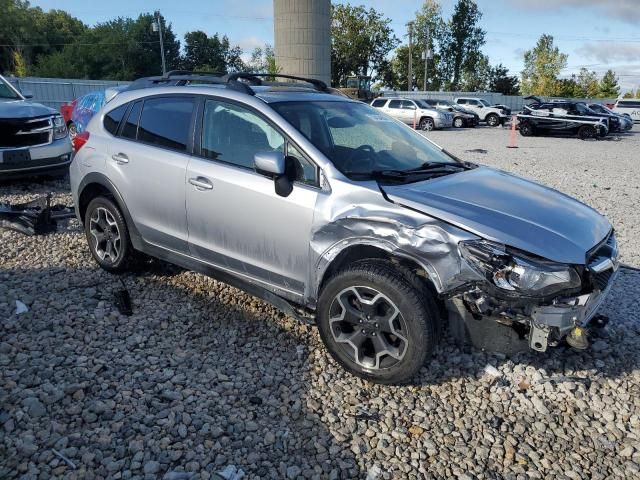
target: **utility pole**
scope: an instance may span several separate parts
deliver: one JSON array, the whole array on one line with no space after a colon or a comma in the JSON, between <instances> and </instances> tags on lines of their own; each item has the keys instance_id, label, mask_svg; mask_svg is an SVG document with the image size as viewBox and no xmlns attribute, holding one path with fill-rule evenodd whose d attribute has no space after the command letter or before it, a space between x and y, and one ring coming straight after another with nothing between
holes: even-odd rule
<instances>
[{"instance_id":1,"label":"utility pole","mask_svg":"<svg viewBox=\"0 0 640 480\"><path fill-rule=\"evenodd\" d=\"M160 49L161 54L162 70L162 74L165 75L166 73L166 68L164 48L162 28L162 24L160 15L160 11L155 11L155 20L152 25L152 30L159 33Z\"/></svg>"},{"instance_id":2,"label":"utility pole","mask_svg":"<svg viewBox=\"0 0 640 480\"><path fill-rule=\"evenodd\" d=\"M428 59L430 55L430 41L429 43L430 30L427 22L426 29L426 34L424 54L424 76L423 91L427 92L427 81L428 63Z\"/></svg>"},{"instance_id":3,"label":"utility pole","mask_svg":"<svg viewBox=\"0 0 640 480\"><path fill-rule=\"evenodd\" d=\"M408 91L412 91L412 50L413 32L414 22L407 22L408 29L409 43L409 49L408 70Z\"/></svg>"}]
</instances>

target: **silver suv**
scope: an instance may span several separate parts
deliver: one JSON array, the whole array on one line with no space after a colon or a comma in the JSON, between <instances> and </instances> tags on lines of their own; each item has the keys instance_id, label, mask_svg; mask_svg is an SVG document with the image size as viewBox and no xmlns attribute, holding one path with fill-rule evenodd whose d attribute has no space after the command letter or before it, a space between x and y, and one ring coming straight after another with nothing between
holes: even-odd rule
<instances>
[{"instance_id":1,"label":"silver suv","mask_svg":"<svg viewBox=\"0 0 640 480\"><path fill-rule=\"evenodd\" d=\"M420 100L414 100L403 98L378 98L373 101L371 105L376 108L408 125L424 130L430 131L434 129L450 128L453 123L453 115L438 109Z\"/></svg>"},{"instance_id":2,"label":"silver suv","mask_svg":"<svg viewBox=\"0 0 640 480\"><path fill-rule=\"evenodd\" d=\"M593 209L556 191L498 170L459 160L412 129L364 103L333 94L322 82L298 83L267 82L255 74L233 74L222 78L203 75L172 74L136 82L93 117L86 131L76 136L76 152L71 168L71 184L78 217L83 224L90 250L98 265L110 271L123 271L140 252L213 276L264 299L296 318L315 321L331 355L350 372L375 382L394 383L409 380L427 362L446 325L455 336L481 347L511 352L529 348L541 351L566 339L575 347L587 348L586 327L610 287L618 266L616 240L610 223Z\"/></svg>"}]
</instances>

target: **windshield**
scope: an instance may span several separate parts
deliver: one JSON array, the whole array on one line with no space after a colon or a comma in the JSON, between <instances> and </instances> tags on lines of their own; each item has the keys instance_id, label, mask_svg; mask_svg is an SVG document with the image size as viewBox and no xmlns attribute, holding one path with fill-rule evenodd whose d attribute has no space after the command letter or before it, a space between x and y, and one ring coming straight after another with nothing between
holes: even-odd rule
<instances>
[{"instance_id":1,"label":"windshield","mask_svg":"<svg viewBox=\"0 0 640 480\"><path fill-rule=\"evenodd\" d=\"M390 170L403 171L419 169L426 164L437 164L462 165L458 161L441 150L420 134L413 131L392 118L361 102L322 101L320 102L285 102L272 104L273 108L298 130L316 147L343 173L350 178L361 178L366 175L375 176L375 172Z\"/></svg>"},{"instance_id":2,"label":"windshield","mask_svg":"<svg viewBox=\"0 0 640 480\"><path fill-rule=\"evenodd\" d=\"M485 106L490 106L490 104L484 99L479 99L480 103Z\"/></svg>"},{"instance_id":3,"label":"windshield","mask_svg":"<svg viewBox=\"0 0 640 480\"><path fill-rule=\"evenodd\" d=\"M420 108L429 109L433 109L434 107L434 105L432 105L422 100L414 100L414 101Z\"/></svg>"},{"instance_id":4,"label":"windshield","mask_svg":"<svg viewBox=\"0 0 640 480\"><path fill-rule=\"evenodd\" d=\"M21 99L19 95L7 84L1 78L0 80L0 99L4 99L15 100Z\"/></svg>"}]
</instances>

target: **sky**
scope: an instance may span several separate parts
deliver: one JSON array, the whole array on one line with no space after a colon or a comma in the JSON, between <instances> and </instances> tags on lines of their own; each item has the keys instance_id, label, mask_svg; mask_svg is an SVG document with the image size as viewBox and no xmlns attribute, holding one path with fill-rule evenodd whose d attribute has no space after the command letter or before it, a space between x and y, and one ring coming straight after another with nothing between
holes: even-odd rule
<instances>
[{"instance_id":1,"label":"sky","mask_svg":"<svg viewBox=\"0 0 640 480\"><path fill-rule=\"evenodd\" d=\"M523 67L523 52L533 47L542 33L552 34L559 49L569 55L567 68L562 72L563 78L577 72L582 66L601 74L611 67L618 75L622 91L640 88L640 0L476 0L483 15L480 26L486 31L486 43L483 48L493 66L501 62L514 74L519 74ZM137 0L110 0L106 2L79 0L31 0L31 5L47 10L54 8L63 9L90 25L120 16L135 17L141 13L159 9L180 39L188 31L201 30L211 35L217 32L228 36L232 44L241 46L247 56L254 47L273 42L273 0L156 0L152 2ZM376 8L391 20L397 37L406 42L406 24L420 7L424 0L334 0L333 3L348 3ZM445 18L451 14L456 0L440 0Z\"/></svg>"}]
</instances>

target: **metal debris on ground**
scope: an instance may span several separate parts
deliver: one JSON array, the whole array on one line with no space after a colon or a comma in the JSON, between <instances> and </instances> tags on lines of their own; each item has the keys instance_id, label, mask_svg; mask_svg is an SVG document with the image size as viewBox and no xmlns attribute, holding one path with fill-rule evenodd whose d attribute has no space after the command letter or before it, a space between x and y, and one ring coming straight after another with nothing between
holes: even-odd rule
<instances>
[{"instance_id":1,"label":"metal debris on ground","mask_svg":"<svg viewBox=\"0 0 640 480\"><path fill-rule=\"evenodd\" d=\"M116 306L121 315L129 316L133 314L131 297L124 281L121 277L120 279L123 289L118 290L114 293L115 301Z\"/></svg>"},{"instance_id":2,"label":"metal debris on ground","mask_svg":"<svg viewBox=\"0 0 640 480\"><path fill-rule=\"evenodd\" d=\"M71 468L75 470L77 468L74 462L72 461L64 455L55 449L52 449L52 452L61 459Z\"/></svg>"},{"instance_id":3,"label":"metal debris on ground","mask_svg":"<svg viewBox=\"0 0 640 480\"><path fill-rule=\"evenodd\" d=\"M304 346L302 345L298 345L297 347L296 345L296 350L297 356L299 361L302 361L304 353Z\"/></svg>"},{"instance_id":4,"label":"metal debris on ground","mask_svg":"<svg viewBox=\"0 0 640 480\"><path fill-rule=\"evenodd\" d=\"M351 415L357 420L374 421L379 421L381 420L381 416L379 413L375 412L370 412L361 408L355 413Z\"/></svg>"},{"instance_id":5,"label":"metal debris on ground","mask_svg":"<svg viewBox=\"0 0 640 480\"><path fill-rule=\"evenodd\" d=\"M26 235L36 235L45 234L56 230L57 225L57 221L75 216L74 209L75 208L59 204L51 206L51 193L32 201L19 204L0 204L0 228L11 229L22 233Z\"/></svg>"},{"instance_id":6,"label":"metal debris on ground","mask_svg":"<svg viewBox=\"0 0 640 480\"><path fill-rule=\"evenodd\" d=\"M224 470L220 471L215 474L213 478L216 480L241 480L245 475L244 471L234 465L227 465Z\"/></svg>"},{"instance_id":7,"label":"metal debris on ground","mask_svg":"<svg viewBox=\"0 0 640 480\"><path fill-rule=\"evenodd\" d=\"M487 154L489 150L478 148L475 149L471 149L465 150L465 153L474 153Z\"/></svg>"},{"instance_id":8,"label":"metal debris on ground","mask_svg":"<svg viewBox=\"0 0 640 480\"><path fill-rule=\"evenodd\" d=\"M29 311L28 307L21 301L20 300L16 300L15 302L16 306L15 314L18 315L25 313Z\"/></svg>"}]
</instances>

